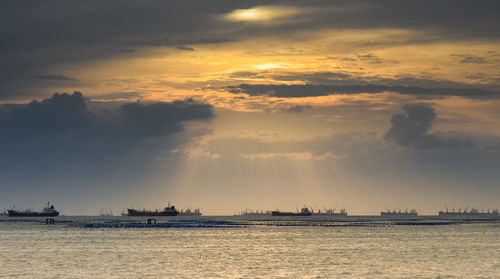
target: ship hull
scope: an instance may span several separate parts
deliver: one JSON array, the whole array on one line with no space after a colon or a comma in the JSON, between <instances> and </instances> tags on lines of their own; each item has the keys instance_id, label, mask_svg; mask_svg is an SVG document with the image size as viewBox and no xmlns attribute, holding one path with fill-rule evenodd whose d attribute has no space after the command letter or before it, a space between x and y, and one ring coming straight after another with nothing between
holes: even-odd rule
<instances>
[{"instance_id":1,"label":"ship hull","mask_svg":"<svg viewBox=\"0 0 500 279\"><path fill-rule=\"evenodd\" d=\"M139 216L152 217L171 216L176 216L180 213L177 211L140 211L132 209L128 209L128 213L127 216L135 216L135 217Z\"/></svg>"},{"instance_id":2,"label":"ship hull","mask_svg":"<svg viewBox=\"0 0 500 279\"><path fill-rule=\"evenodd\" d=\"M245 213L241 214L234 215L234 216L251 217L251 218L260 217L270 216L272 214L266 213Z\"/></svg>"},{"instance_id":3,"label":"ship hull","mask_svg":"<svg viewBox=\"0 0 500 279\"><path fill-rule=\"evenodd\" d=\"M21 212L10 210L8 210L8 216L11 217L55 217L59 215L59 212L52 212L48 213L38 212Z\"/></svg>"},{"instance_id":4,"label":"ship hull","mask_svg":"<svg viewBox=\"0 0 500 279\"><path fill-rule=\"evenodd\" d=\"M401 213L391 213L381 212L381 217L392 218L411 218L418 217L418 214L414 214L408 213L409 214Z\"/></svg>"},{"instance_id":5,"label":"ship hull","mask_svg":"<svg viewBox=\"0 0 500 279\"><path fill-rule=\"evenodd\" d=\"M347 214L337 213L314 213L311 215L318 216L328 216L343 217L347 216Z\"/></svg>"},{"instance_id":6,"label":"ship hull","mask_svg":"<svg viewBox=\"0 0 500 279\"><path fill-rule=\"evenodd\" d=\"M438 216L446 218L450 218L469 219L499 219L500 217L500 216L496 214L480 213L475 214L457 213L442 213L440 211Z\"/></svg>"},{"instance_id":7,"label":"ship hull","mask_svg":"<svg viewBox=\"0 0 500 279\"><path fill-rule=\"evenodd\" d=\"M272 211L272 216L310 216L313 214L311 213L300 213L288 212L284 212Z\"/></svg>"}]
</instances>

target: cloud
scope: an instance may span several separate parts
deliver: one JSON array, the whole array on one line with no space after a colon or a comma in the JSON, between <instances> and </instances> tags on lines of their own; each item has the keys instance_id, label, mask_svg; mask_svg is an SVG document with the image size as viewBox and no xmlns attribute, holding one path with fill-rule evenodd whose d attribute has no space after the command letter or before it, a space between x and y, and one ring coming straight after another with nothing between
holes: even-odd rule
<instances>
[{"instance_id":1,"label":"cloud","mask_svg":"<svg viewBox=\"0 0 500 279\"><path fill-rule=\"evenodd\" d=\"M358 54L357 57L359 60L369 62L367 63L374 64L380 64L384 61L382 59L371 53L366 53L368 54Z\"/></svg>"},{"instance_id":2,"label":"cloud","mask_svg":"<svg viewBox=\"0 0 500 279\"><path fill-rule=\"evenodd\" d=\"M280 23L284 19L288 19L292 18L296 15L304 12L306 10L304 8L300 9L289 6L258 6L248 9L236 9L229 13L223 16L223 19L233 22L243 22L263 24L275 24Z\"/></svg>"},{"instance_id":3,"label":"cloud","mask_svg":"<svg viewBox=\"0 0 500 279\"><path fill-rule=\"evenodd\" d=\"M41 102L35 101L25 105L5 105L0 107L0 129L3 140L14 139L18 137L55 136L61 133L74 133L80 137L113 137L141 138L162 136L177 132L182 130L182 122L191 120L209 118L213 115L210 105L198 103L191 99L175 101L171 103L164 103L160 102L151 104L133 103L126 103L115 111L108 111L106 115L101 115L90 112L83 96L80 92L75 92L71 95L55 93L51 98L45 99Z\"/></svg>"},{"instance_id":4,"label":"cloud","mask_svg":"<svg viewBox=\"0 0 500 279\"><path fill-rule=\"evenodd\" d=\"M34 135L48 134L64 132L74 129L80 129L90 123L93 114L89 112L82 94L76 91L73 95L55 93L52 98L46 99L40 102L34 101L25 105L16 105L12 106L6 105L2 106L0 110L0 130L2 135L1 140L17 140L17 137L30 137Z\"/></svg>"},{"instance_id":5,"label":"cloud","mask_svg":"<svg viewBox=\"0 0 500 279\"><path fill-rule=\"evenodd\" d=\"M232 42L255 38L273 38L328 29L339 30L405 29L426 33L428 41L449 41L494 40L500 38L497 29L499 18L497 1L481 1L477 3L469 1L425 1L416 5L410 5L393 0L375 4L371 1L299 1L287 2L285 6L281 0L266 1L266 5L253 1L208 1L192 0L179 2L163 1L92 1L65 3L58 1L29 2L17 1L0 2L0 21L5 28L0 28L0 35L3 39L0 50L0 98L7 99L16 94L35 94L36 85L28 86L24 77L37 75L56 76L51 70L72 68L92 61L116 58L127 58L141 55L143 48L163 46L176 47ZM286 19L284 24L273 25L251 24L241 18L262 19L285 18L281 15L290 15L290 10L294 16ZM238 22L221 20L221 16L231 14L237 13ZM358 57L376 63L381 60L367 55Z\"/></svg>"},{"instance_id":6,"label":"cloud","mask_svg":"<svg viewBox=\"0 0 500 279\"><path fill-rule=\"evenodd\" d=\"M457 57L460 59L459 62L459 63L466 64L484 64L489 62L483 57L467 54L452 54L451 56Z\"/></svg>"},{"instance_id":7,"label":"cloud","mask_svg":"<svg viewBox=\"0 0 500 279\"><path fill-rule=\"evenodd\" d=\"M434 111L431 107L420 105L406 105L404 108L406 114L397 114L391 117L391 122L392 126L385 136L388 139L393 139L402 146L407 146L413 144L423 138L431 127L436 115Z\"/></svg>"},{"instance_id":8,"label":"cloud","mask_svg":"<svg viewBox=\"0 0 500 279\"><path fill-rule=\"evenodd\" d=\"M471 56L467 56L460 60L460 63L472 63L483 64L488 62L483 58L483 57Z\"/></svg>"},{"instance_id":9,"label":"cloud","mask_svg":"<svg viewBox=\"0 0 500 279\"><path fill-rule=\"evenodd\" d=\"M449 148L458 150L465 148L471 148L474 146L468 141L462 141L451 139L443 139L438 137L434 134L429 133L429 132L436 117L436 114L432 108L428 106L419 104L409 104L404 107L404 113L399 113L392 116L390 121L392 125L385 135L385 139L394 141L402 147L431 148Z\"/></svg>"},{"instance_id":10,"label":"cloud","mask_svg":"<svg viewBox=\"0 0 500 279\"><path fill-rule=\"evenodd\" d=\"M282 82L287 82L292 81L299 85L312 85L316 86L321 90L320 86L331 86L332 91L337 89L356 92L360 86L365 86L366 90L379 90L394 91L398 90L402 93L409 94L440 94L451 95L456 94L460 96L465 95L480 95L484 97L488 95L500 95L498 86L495 81L490 80L489 83L477 83L473 85L457 81L445 80L435 77L428 72L425 77L408 74L401 75L397 75L392 78L385 77L378 75L361 75L355 72L343 70L333 71L317 71L313 72L309 71L267 70L260 71L237 71L230 74L230 77L235 80L246 80L250 79L259 80L270 80L270 84L252 84L257 86L266 85L285 85L281 88L288 86ZM483 78L488 77L483 73ZM234 85L232 88L239 87Z\"/></svg>"},{"instance_id":11,"label":"cloud","mask_svg":"<svg viewBox=\"0 0 500 279\"><path fill-rule=\"evenodd\" d=\"M404 86L391 86L375 84L359 84L337 85L314 85L312 84L300 85L241 84L237 86L230 86L226 87L230 93L245 93L253 96L266 95L285 98L291 97L292 98L303 97L322 96L338 94L350 94L373 93L379 93L387 91L403 94L431 97L454 96L458 96L470 98L498 98L500 94L499 92L476 88L428 88Z\"/></svg>"},{"instance_id":12,"label":"cloud","mask_svg":"<svg viewBox=\"0 0 500 279\"><path fill-rule=\"evenodd\" d=\"M30 78L37 79L47 80L60 81L72 81L76 79L73 79L73 78L61 75L31 75Z\"/></svg>"},{"instance_id":13,"label":"cloud","mask_svg":"<svg viewBox=\"0 0 500 279\"><path fill-rule=\"evenodd\" d=\"M296 106L292 106L287 109L288 112L301 113L303 111L304 107L305 106L298 105L294 105Z\"/></svg>"},{"instance_id":14,"label":"cloud","mask_svg":"<svg viewBox=\"0 0 500 279\"><path fill-rule=\"evenodd\" d=\"M167 135L182 130L182 121L211 118L213 114L210 105L196 103L192 98L187 100L177 101L170 103L162 103L160 102L151 104L129 103L122 105L120 111L124 114L120 124L129 135L141 137L157 137Z\"/></svg>"},{"instance_id":15,"label":"cloud","mask_svg":"<svg viewBox=\"0 0 500 279\"><path fill-rule=\"evenodd\" d=\"M194 48L185 46L177 46L176 48L180 50L192 51L196 50Z\"/></svg>"},{"instance_id":16,"label":"cloud","mask_svg":"<svg viewBox=\"0 0 500 279\"><path fill-rule=\"evenodd\" d=\"M86 168L107 164L106 168L110 167L137 150L143 150L138 154L146 160L153 160L154 154L166 148L172 148L178 144L164 137L183 131L185 121L209 119L213 116L212 106L205 104L199 103L191 99L174 101L170 103L126 103L118 106L96 111L88 109L88 103L80 92L76 92L72 94L54 94L51 98L20 105L9 104L0 106L0 150L2 154L0 158L0 166L4 166L4 170L16 166L16 170L35 168L42 169L47 166L68 168L72 166Z\"/></svg>"},{"instance_id":17,"label":"cloud","mask_svg":"<svg viewBox=\"0 0 500 279\"><path fill-rule=\"evenodd\" d=\"M38 86L33 79L29 84L24 77L33 76L55 76L53 69L67 69L67 65L81 65L88 62L109 59L136 57L144 53L136 50L150 47L165 46L174 47L187 45L216 43L234 40L234 36L217 35L215 31L221 23L212 17L230 10L222 5L199 1L187 3L173 3L150 1L139 3L132 1L112 1L104 3L98 1L76 2L70 5L56 1L50 1L43 3L0 3L0 22L9 28L0 28L0 35L3 39L0 50L0 98L7 99L22 95L36 96ZM22 17L16 11L22 11Z\"/></svg>"},{"instance_id":18,"label":"cloud","mask_svg":"<svg viewBox=\"0 0 500 279\"><path fill-rule=\"evenodd\" d=\"M270 79L274 81L300 81L305 82L311 84L329 84L336 81L341 81L345 83L349 83L354 82L360 83L360 80L356 78L352 75L348 73L340 72L325 71L317 72L289 72L291 71L282 72L274 70L248 71L237 71L230 74L230 77L236 79Z\"/></svg>"}]
</instances>

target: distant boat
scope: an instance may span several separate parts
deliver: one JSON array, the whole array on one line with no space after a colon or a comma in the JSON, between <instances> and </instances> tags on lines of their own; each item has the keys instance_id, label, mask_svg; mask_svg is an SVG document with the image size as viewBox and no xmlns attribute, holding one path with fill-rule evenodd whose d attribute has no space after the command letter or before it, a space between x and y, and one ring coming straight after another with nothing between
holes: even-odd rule
<instances>
[{"instance_id":1,"label":"distant boat","mask_svg":"<svg viewBox=\"0 0 500 279\"><path fill-rule=\"evenodd\" d=\"M379 214L383 217L396 218L400 218L417 217L418 215L417 211L414 209L408 212L406 209L404 212L400 210L396 211L395 208L392 212L388 210L386 212L382 212Z\"/></svg>"},{"instance_id":2,"label":"distant boat","mask_svg":"<svg viewBox=\"0 0 500 279\"><path fill-rule=\"evenodd\" d=\"M282 212L278 210L270 212L272 213L272 216L310 216L312 215L312 211L310 211L307 207L303 207L300 212Z\"/></svg>"},{"instance_id":3,"label":"distant boat","mask_svg":"<svg viewBox=\"0 0 500 279\"><path fill-rule=\"evenodd\" d=\"M270 216L272 215L271 211L265 211L265 212L261 210L260 211L258 210L254 211L250 210L246 210L241 212L238 214L233 215L236 216L253 217L257 217Z\"/></svg>"},{"instance_id":4,"label":"distant boat","mask_svg":"<svg viewBox=\"0 0 500 279\"><path fill-rule=\"evenodd\" d=\"M335 209L324 209L324 211L318 210L318 212L313 212L312 216L347 216L347 213L345 209L341 209L340 212L335 212Z\"/></svg>"},{"instance_id":5,"label":"distant boat","mask_svg":"<svg viewBox=\"0 0 500 279\"><path fill-rule=\"evenodd\" d=\"M495 219L500 217L498 209L495 209L490 212L490 209L486 212L482 211L481 212L476 208L472 208L468 211L466 207L464 211L462 211L461 208L456 213L454 209L450 211L449 212L447 208L446 211L439 211L438 214L440 217L455 218L486 218L491 219L491 218Z\"/></svg>"},{"instance_id":6,"label":"distant boat","mask_svg":"<svg viewBox=\"0 0 500 279\"><path fill-rule=\"evenodd\" d=\"M187 210L182 210L177 214L180 216L201 216L202 214L199 208L195 208L192 212L190 208L185 209Z\"/></svg>"},{"instance_id":7,"label":"distant boat","mask_svg":"<svg viewBox=\"0 0 500 279\"><path fill-rule=\"evenodd\" d=\"M23 211L13 210L15 209L9 210L8 211L8 216L11 217L54 217L59 215L59 212L55 210L54 206L49 203L47 203L47 207L44 207L42 212L38 212L32 211L28 209Z\"/></svg>"},{"instance_id":8,"label":"distant boat","mask_svg":"<svg viewBox=\"0 0 500 279\"><path fill-rule=\"evenodd\" d=\"M161 211L157 210L153 211L144 210L128 209L128 213L127 216L177 216L180 212L176 210L175 206L170 206L166 207Z\"/></svg>"},{"instance_id":9,"label":"distant boat","mask_svg":"<svg viewBox=\"0 0 500 279\"><path fill-rule=\"evenodd\" d=\"M3 216L8 216L8 214L6 210L2 211L4 212L0 212L0 217Z\"/></svg>"},{"instance_id":10,"label":"distant boat","mask_svg":"<svg viewBox=\"0 0 500 279\"><path fill-rule=\"evenodd\" d=\"M110 208L108 212L107 208L105 211L105 209L101 209L100 214L99 216L102 217L112 217L113 215L113 213L111 209Z\"/></svg>"}]
</instances>

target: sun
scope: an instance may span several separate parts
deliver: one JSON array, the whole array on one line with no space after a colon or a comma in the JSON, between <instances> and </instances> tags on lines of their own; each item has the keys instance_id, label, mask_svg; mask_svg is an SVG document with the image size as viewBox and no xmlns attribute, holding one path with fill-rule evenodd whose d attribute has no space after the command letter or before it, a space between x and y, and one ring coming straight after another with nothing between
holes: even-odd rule
<instances>
[{"instance_id":1,"label":"sun","mask_svg":"<svg viewBox=\"0 0 500 279\"><path fill-rule=\"evenodd\" d=\"M290 7L282 6L258 6L253 8L245 9L236 9L229 13L224 15L224 19L229 21L238 22L250 22L264 24L277 24L277 20L279 21L287 17L295 15L301 12L299 9Z\"/></svg>"}]
</instances>

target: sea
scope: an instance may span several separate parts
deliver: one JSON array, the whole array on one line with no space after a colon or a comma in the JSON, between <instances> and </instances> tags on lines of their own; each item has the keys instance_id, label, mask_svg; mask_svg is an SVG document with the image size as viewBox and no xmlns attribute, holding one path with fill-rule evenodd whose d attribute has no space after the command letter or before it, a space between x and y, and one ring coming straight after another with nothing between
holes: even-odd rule
<instances>
[{"instance_id":1,"label":"sea","mask_svg":"<svg viewBox=\"0 0 500 279\"><path fill-rule=\"evenodd\" d=\"M500 278L500 221L438 220L434 218L423 218L415 220L383 220L372 217L329 218L281 217L246 218L242 216L163 217L150 220L146 217L62 217L55 217L55 224L46 224L46 218L18 218L0 217L0 278L434 278Z\"/></svg>"}]
</instances>

